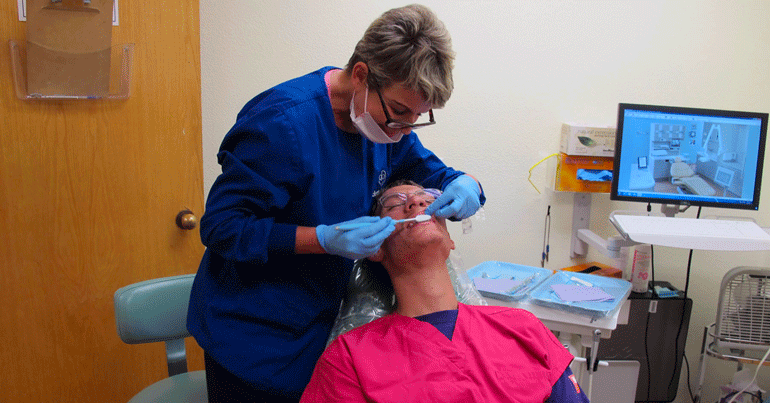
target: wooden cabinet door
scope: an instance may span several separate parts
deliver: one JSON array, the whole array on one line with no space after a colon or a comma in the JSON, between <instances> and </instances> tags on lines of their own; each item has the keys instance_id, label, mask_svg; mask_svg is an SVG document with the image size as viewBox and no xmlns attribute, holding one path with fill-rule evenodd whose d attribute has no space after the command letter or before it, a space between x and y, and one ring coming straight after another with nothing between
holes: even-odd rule
<instances>
[{"instance_id":1,"label":"wooden cabinet door","mask_svg":"<svg viewBox=\"0 0 770 403\"><path fill-rule=\"evenodd\" d=\"M157 277L196 272L203 250L197 229L186 231L175 226L177 212L190 208L199 218L203 211L200 81L199 4L197 0L148 1L144 0L119 0L119 26L113 27L112 47L134 42L132 93L128 100L18 100L13 89L8 40L15 40L25 49L25 22L19 22L16 1L0 1L0 39L5 50L0 52L0 362L4 371L0 379L0 400L4 403L51 402L124 402L148 385L166 377L164 344L128 345L121 342L116 332L113 303L114 290L131 283ZM192 339L187 339L189 366L192 370L203 368L202 352Z\"/></svg>"}]
</instances>

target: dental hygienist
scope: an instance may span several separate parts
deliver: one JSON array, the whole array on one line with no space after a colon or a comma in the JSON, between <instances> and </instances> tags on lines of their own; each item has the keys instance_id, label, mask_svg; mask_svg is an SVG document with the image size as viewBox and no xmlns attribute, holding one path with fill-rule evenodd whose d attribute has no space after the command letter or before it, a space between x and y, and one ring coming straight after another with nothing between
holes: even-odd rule
<instances>
[{"instance_id":1,"label":"dental hygienist","mask_svg":"<svg viewBox=\"0 0 770 403\"><path fill-rule=\"evenodd\" d=\"M426 7L414 5L387 11L367 29L344 70L329 66L273 87L247 102L223 141L217 158L223 170L210 190L205 213L200 222L202 242L207 247L193 285L188 314L188 328L205 353L209 401L298 401L324 348L344 292L354 260L374 254L395 227L392 219L366 216L375 193L393 179L406 178L444 191L426 213L459 220L473 215L485 200L481 187L472 177L449 167L423 145L412 130L436 123L432 109L442 107L451 95L453 56L450 37L442 22ZM364 228L347 231L334 229L341 222L369 223ZM441 136L437 126L430 136Z\"/></svg>"}]
</instances>

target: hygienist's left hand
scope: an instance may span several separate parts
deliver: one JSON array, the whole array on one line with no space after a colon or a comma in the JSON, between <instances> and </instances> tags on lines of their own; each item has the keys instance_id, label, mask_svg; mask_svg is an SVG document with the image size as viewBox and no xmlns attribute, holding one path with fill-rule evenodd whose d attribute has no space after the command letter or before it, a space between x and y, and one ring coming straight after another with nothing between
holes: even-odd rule
<instances>
[{"instance_id":1,"label":"hygienist's left hand","mask_svg":"<svg viewBox=\"0 0 770 403\"><path fill-rule=\"evenodd\" d=\"M462 175L450 183L439 197L425 210L424 214L435 216L441 218L450 218L460 220L467 218L475 214L481 205L480 200L481 188L474 178L468 175Z\"/></svg>"}]
</instances>

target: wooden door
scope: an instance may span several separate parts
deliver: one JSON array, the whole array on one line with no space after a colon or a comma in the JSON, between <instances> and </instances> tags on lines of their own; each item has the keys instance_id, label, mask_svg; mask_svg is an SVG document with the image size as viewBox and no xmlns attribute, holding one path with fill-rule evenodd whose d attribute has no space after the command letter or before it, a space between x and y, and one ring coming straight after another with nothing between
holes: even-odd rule
<instances>
[{"instance_id":1,"label":"wooden door","mask_svg":"<svg viewBox=\"0 0 770 403\"><path fill-rule=\"evenodd\" d=\"M174 225L177 212L189 208L199 217L203 214L202 187L199 23L198 0L147 1L143 0L119 0L120 25L113 28L112 46L134 43L132 94L128 100L27 101L17 99L13 90L8 41L13 39L25 47L25 23L18 21L16 1L0 1L0 143L0 364L0 401L4 403L52 402L124 402L149 384L166 377L164 344L126 345L117 338L112 295L119 287L145 279L196 272L203 250L197 230L185 231ZM191 370L203 368L202 352L191 338L187 342Z\"/></svg>"}]
</instances>

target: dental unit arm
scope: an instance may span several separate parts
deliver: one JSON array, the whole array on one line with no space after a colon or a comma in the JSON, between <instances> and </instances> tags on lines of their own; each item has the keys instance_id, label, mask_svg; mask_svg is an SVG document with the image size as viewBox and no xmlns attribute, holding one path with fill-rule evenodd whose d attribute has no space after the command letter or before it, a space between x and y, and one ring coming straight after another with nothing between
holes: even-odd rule
<instances>
[{"instance_id":1,"label":"dental unit arm","mask_svg":"<svg viewBox=\"0 0 770 403\"><path fill-rule=\"evenodd\" d=\"M573 258L587 255L587 250L589 245L599 250L602 254L618 261L616 267L621 268L625 267L625 261L626 256L623 252L623 248L640 244L620 235L615 235L605 239L600 237L588 228L590 220L591 197L590 193L576 193L574 197L573 212L572 240L571 245L570 257Z\"/></svg>"},{"instance_id":2,"label":"dental unit arm","mask_svg":"<svg viewBox=\"0 0 770 403\"><path fill-rule=\"evenodd\" d=\"M626 239L619 235L615 235L608 238L606 240L600 237L589 229L579 229L577 232L577 238L582 241L596 248L605 255L613 259L619 259L623 257L621 251L622 248L636 245L640 243L627 239Z\"/></svg>"}]
</instances>

